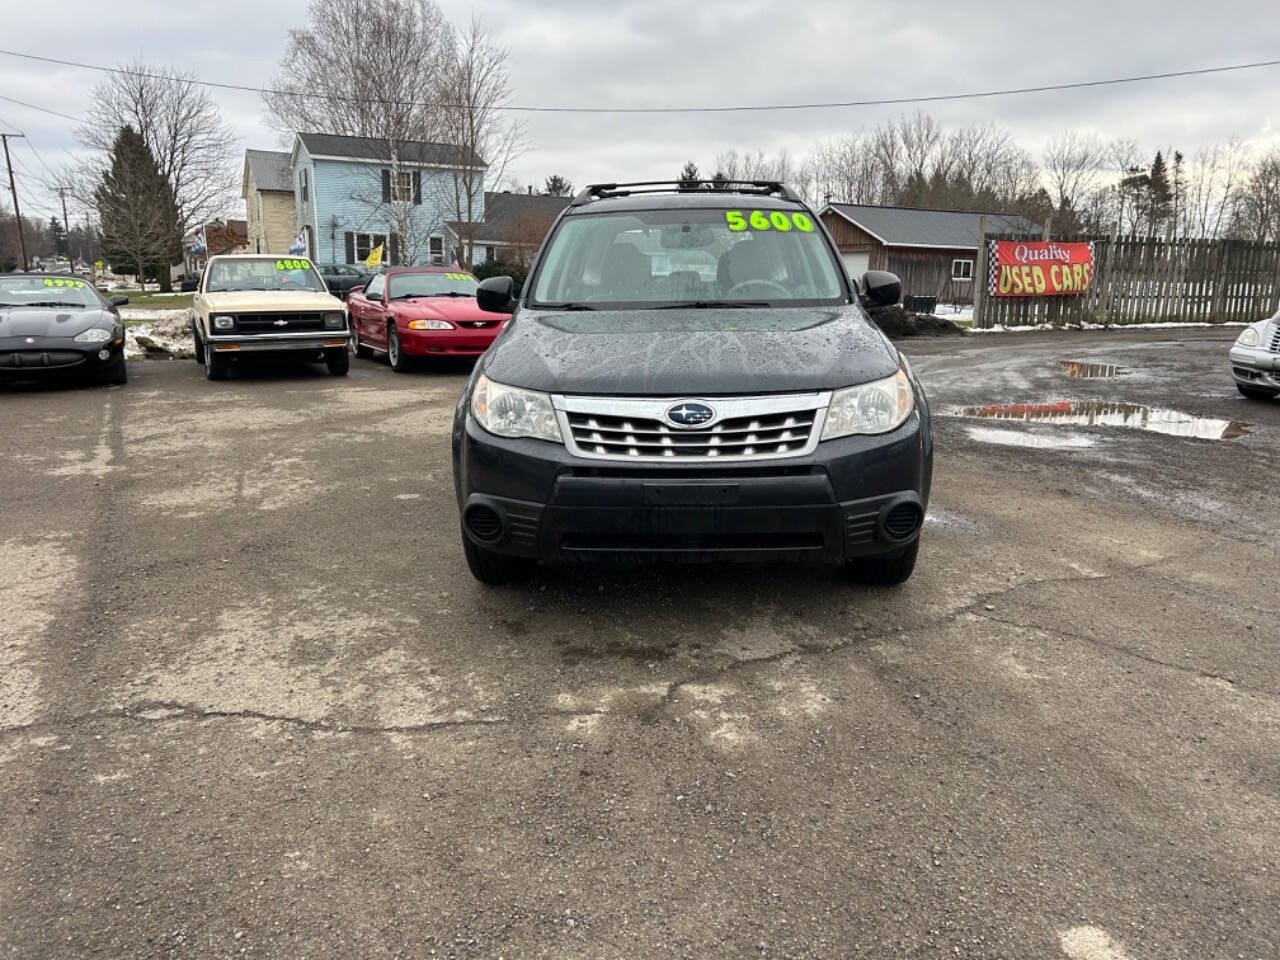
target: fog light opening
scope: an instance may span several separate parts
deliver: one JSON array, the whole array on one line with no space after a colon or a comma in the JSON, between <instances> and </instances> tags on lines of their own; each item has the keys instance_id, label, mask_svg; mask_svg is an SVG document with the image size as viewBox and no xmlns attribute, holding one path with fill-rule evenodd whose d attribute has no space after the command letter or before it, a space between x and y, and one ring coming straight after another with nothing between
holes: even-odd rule
<instances>
[{"instance_id":1,"label":"fog light opening","mask_svg":"<svg viewBox=\"0 0 1280 960\"><path fill-rule=\"evenodd\" d=\"M485 504L474 504L467 509L464 518L469 532L478 540L486 542L493 542L500 538L503 531L503 524L501 516L491 507Z\"/></svg>"},{"instance_id":2,"label":"fog light opening","mask_svg":"<svg viewBox=\"0 0 1280 960\"><path fill-rule=\"evenodd\" d=\"M921 525L923 517L919 504L911 502L900 502L892 507L884 516L882 528L887 539L898 541L905 540L916 534Z\"/></svg>"},{"instance_id":3,"label":"fog light opening","mask_svg":"<svg viewBox=\"0 0 1280 960\"><path fill-rule=\"evenodd\" d=\"M104 348L98 351L98 359L106 361L110 356L110 351Z\"/></svg>"}]
</instances>

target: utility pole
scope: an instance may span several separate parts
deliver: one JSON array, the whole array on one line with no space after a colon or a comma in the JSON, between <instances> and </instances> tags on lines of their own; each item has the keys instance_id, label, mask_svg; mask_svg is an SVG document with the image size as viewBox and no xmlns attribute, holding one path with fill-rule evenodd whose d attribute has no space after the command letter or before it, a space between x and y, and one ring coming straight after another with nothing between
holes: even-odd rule
<instances>
[{"instance_id":1,"label":"utility pole","mask_svg":"<svg viewBox=\"0 0 1280 960\"><path fill-rule=\"evenodd\" d=\"M74 264L74 255L71 243L70 234L71 226L67 214L66 197L66 193L69 188L65 186L58 186L56 189L60 197L63 211L63 226L64 232L70 271L73 275L75 273Z\"/></svg>"},{"instance_id":2,"label":"utility pole","mask_svg":"<svg viewBox=\"0 0 1280 960\"><path fill-rule=\"evenodd\" d=\"M8 146L8 138L12 137L19 138L24 138L23 134L0 133L0 141L3 141L3 146L11 191L11 195L13 200L18 237L22 271L26 273L28 266L23 233L21 216L12 165L10 158Z\"/></svg>"}]
</instances>

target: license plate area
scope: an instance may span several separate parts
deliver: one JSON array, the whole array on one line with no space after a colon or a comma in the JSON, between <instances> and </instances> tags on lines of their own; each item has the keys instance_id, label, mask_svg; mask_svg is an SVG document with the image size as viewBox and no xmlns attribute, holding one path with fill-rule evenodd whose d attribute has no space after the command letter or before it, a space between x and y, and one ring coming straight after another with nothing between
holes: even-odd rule
<instances>
[{"instance_id":1,"label":"license plate area","mask_svg":"<svg viewBox=\"0 0 1280 960\"><path fill-rule=\"evenodd\" d=\"M720 506L737 504L740 500L740 489L738 484L713 481L672 483L646 482L643 486L643 503L648 506Z\"/></svg>"}]
</instances>

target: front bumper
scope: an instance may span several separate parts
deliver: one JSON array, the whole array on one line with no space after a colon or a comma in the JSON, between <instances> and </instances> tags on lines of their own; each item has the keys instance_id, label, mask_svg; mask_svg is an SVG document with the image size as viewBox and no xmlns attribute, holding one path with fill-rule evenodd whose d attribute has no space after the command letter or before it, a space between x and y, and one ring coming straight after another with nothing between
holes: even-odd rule
<instances>
[{"instance_id":1,"label":"front bumper","mask_svg":"<svg viewBox=\"0 0 1280 960\"><path fill-rule=\"evenodd\" d=\"M280 334L228 335L211 335L206 338L206 346L211 345L215 351L220 353L271 352L300 350L311 351L336 348L347 348L351 335L347 328L324 331L310 331Z\"/></svg>"},{"instance_id":2,"label":"front bumper","mask_svg":"<svg viewBox=\"0 0 1280 960\"><path fill-rule=\"evenodd\" d=\"M1230 347L1229 356L1233 375L1236 381L1247 386L1280 389L1280 353L1274 353L1263 347L1245 347L1237 344Z\"/></svg>"},{"instance_id":3,"label":"front bumper","mask_svg":"<svg viewBox=\"0 0 1280 960\"><path fill-rule=\"evenodd\" d=\"M469 416L455 440L455 474L464 535L493 552L563 562L637 557L681 561L790 559L838 564L856 557L898 553L917 538L929 496L933 451L927 408L919 408L904 425L887 435L849 437L821 443L811 455L776 460L712 465L632 464L574 457L564 446L531 439L508 440L485 433ZM475 510L491 511L478 526L487 536L477 536L470 521Z\"/></svg>"},{"instance_id":4,"label":"front bumper","mask_svg":"<svg viewBox=\"0 0 1280 960\"><path fill-rule=\"evenodd\" d=\"M417 357L444 357L448 356L477 357L485 352L501 331L501 325L485 328L457 328L446 330L411 330L402 325L399 329L402 348L406 355Z\"/></svg>"},{"instance_id":5,"label":"front bumper","mask_svg":"<svg viewBox=\"0 0 1280 960\"><path fill-rule=\"evenodd\" d=\"M95 370L115 362L124 346L123 340L92 343L78 343L70 339L43 339L29 345L24 337L0 338L0 376L14 379L81 370ZM105 359L98 354L104 350L108 353Z\"/></svg>"}]
</instances>

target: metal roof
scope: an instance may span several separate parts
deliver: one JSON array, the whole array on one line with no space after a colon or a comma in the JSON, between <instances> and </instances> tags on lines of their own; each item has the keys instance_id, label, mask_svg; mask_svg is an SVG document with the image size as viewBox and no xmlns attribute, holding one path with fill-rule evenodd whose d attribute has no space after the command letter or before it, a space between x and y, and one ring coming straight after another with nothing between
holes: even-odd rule
<instances>
[{"instance_id":1,"label":"metal roof","mask_svg":"<svg viewBox=\"0 0 1280 960\"><path fill-rule=\"evenodd\" d=\"M324 156L389 162L391 158L391 144L385 139L314 133L298 133L297 136L312 156ZM456 145L406 140L395 142L396 152L400 161L425 165L487 167L482 158L468 153Z\"/></svg>"},{"instance_id":2,"label":"metal roof","mask_svg":"<svg viewBox=\"0 0 1280 960\"><path fill-rule=\"evenodd\" d=\"M256 188L261 191L293 192L290 153L282 152L247 149L245 153L246 162Z\"/></svg>"},{"instance_id":3,"label":"metal roof","mask_svg":"<svg viewBox=\"0 0 1280 960\"><path fill-rule=\"evenodd\" d=\"M523 218L528 218L533 224L544 223L548 227L559 213L572 202L572 197L537 195L486 191L484 195L484 219L474 224L475 242L488 243L501 243L508 240L512 228ZM451 221L448 226L457 235L461 236L461 224Z\"/></svg>"},{"instance_id":4,"label":"metal roof","mask_svg":"<svg viewBox=\"0 0 1280 960\"><path fill-rule=\"evenodd\" d=\"M831 203L824 210L830 209L870 234L885 245L890 247L977 248L980 218L986 216L986 233L1017 233L1040 232L1040 226L1022 216L1013 214L967 211L955 211L884 206Z\"/></svg>"}]
</instances>

